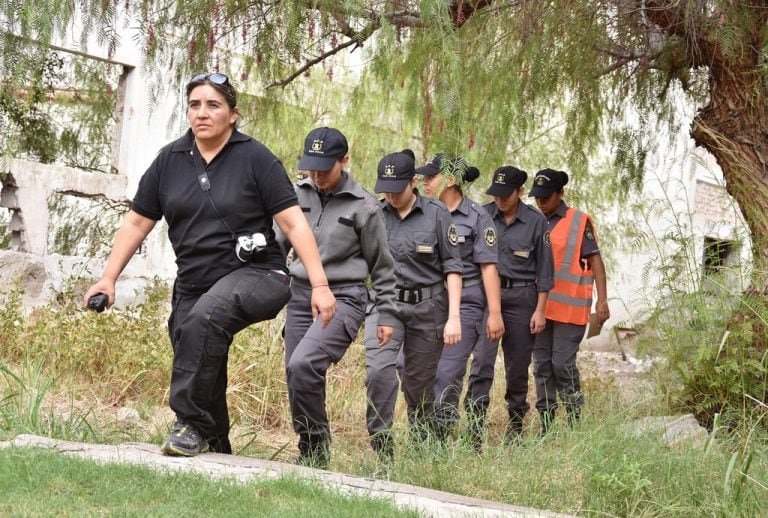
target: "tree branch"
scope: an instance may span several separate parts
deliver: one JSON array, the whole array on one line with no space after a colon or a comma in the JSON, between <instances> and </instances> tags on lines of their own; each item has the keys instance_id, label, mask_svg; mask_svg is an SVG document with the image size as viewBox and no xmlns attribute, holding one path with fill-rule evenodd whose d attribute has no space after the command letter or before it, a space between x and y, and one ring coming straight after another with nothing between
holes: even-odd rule
<instances>
[{"instance_id":1,"label":"tree branch","mask_svg":"<svg viewBox=\"0 0 768 518\"><path fill-rule=\"evenodd\" d=\"M284 87L312 67L344 49L353 45L359 45L359 42L355 39L351 39L335 47L315 58L307 62L302 66L286 78L282 80L274 82L268 85L267 88L271 88L277 86Z\"/></svg>"}]
</instances>

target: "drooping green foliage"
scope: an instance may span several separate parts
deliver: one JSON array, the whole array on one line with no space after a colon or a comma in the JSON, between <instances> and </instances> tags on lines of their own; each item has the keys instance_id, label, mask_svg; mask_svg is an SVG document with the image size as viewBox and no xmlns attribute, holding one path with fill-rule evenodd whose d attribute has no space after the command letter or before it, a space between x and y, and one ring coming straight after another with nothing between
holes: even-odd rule
<instances>
[{"instance_id":1,"label":"drooping green foliage","mask_svg":"<svg viewBox=\"0 0 768 518\"><path fill-rule=\"evenodd\" d=\"M119 29L138 24L140 42L148 60L151 79L166 85L169 74L179 84L194 71L224 70L246 89L259 93L269 84L266 95L288 101L318 76L335 77L341 63L333 55L344 54L347 61L363 60L362 75L355 72L342 83L357 85L348 95L355 107L336 114L340 121L357 128L370 105L390 107L376 125L398 131L401 122L416 131L405 138L420 143L422 158L440 150L463 155L486 171L508 161L534 169L548 165L570 168L578 179L588 174L591 155L602 145L614 140L623 174L614 186L625 189L641 183L644 153L628 152L626 136L643 132L657 133L657 128L674 121L681 92L699 106L706 102L707 78L691 51L689 34L718 45L724 57L740 55L755 28L755 7L735 7L717 2L635 2L616 0L581 2L570 0L465 3L436 1L385 3L292 0L278 3L208 0L182 2L148 1L117 3L16 0L5 5L2 15L6 29L2 68L5 75L14 71L12 51L24 42L8 34L22 34L46 44L74 26L83 42L93 35L113 52L121 43ZM560 124L563 156L526 165L530 144ZM671 28L660 25L666 16L678 24ZM379 95L358 94L375 90ZM658 127L646 123L656 119ZM388 106L387 97L397 100Z\"/></svg>"}]
</instances>

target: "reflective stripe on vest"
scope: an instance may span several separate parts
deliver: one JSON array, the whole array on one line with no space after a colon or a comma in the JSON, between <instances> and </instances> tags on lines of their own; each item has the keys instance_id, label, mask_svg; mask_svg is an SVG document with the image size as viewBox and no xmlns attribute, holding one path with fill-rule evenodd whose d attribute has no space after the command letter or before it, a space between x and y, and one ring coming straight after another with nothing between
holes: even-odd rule
<instances>
[{"instance_id":1,"label":"reflective stripe on vest","mask_svg":"<svg viewBox=\"0 0 768 518\"><path fill-rule=\"evenodd\" d=\"M559 221L550 233L551 242L555 268L553 289L549 292L546 310L546 318L559 322L583 325L588 323L590 310L592 305L593 277L591 269L584 269L583 262L580 256L584 231L589 218L585 213L569 207L566 216Z\"/></svg>"}]
</instances>

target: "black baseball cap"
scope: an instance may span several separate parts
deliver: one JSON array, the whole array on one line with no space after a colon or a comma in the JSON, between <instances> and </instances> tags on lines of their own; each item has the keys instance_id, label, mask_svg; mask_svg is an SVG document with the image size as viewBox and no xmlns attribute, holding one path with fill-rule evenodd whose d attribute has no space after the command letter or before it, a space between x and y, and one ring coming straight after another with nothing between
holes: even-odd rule
<instances>
[{"instance_id":1,"label":"black baseball cap","mask_svg":"<svg viewBox=\"0 0 768 518\"><path fill-rule=\"evenodd\" d=\"M438 153L431 158L426 164L416 169L416 174L427 176L433 176L441 172L442 168L442 163L444 156L442 153Z\"/></svg>"},{"instance_id":2,"label":"black baseball cap","mask_svg":"<svg viewBox=\"0 0 768 518\"><path fill-rule=\"evenodd\" d=\"M400 193L404 191L410 180L416 175L415 166L415 161L413 155L404 151L392 153L385 156L380 160L377 170L377 180L374 190L377 193Z\"/></svg>"},{"instance_id":3,"label":"black baseball cap","mask_svg":"<svg viewBox=\"0 0 768 518\"><path fill-rule=\"evenodd\" d=\"M492 183L486 191L486 194L493 196L505 197L508 196L525 184L528 176L525 171L513 166L508 165L499 167L494 173Z\"/></svg>"},{"instance_id":4,"label":"black baseball cap","mask_svg":"<svg viewBox=\"0 0 768 518\"><path fill-rule=\"evenodd\" d=\"M533 186L529 194L529 197L547 198L555 192L560 190L567 184L569 179L567 173L549 168L545 168L537 172L533 180Z\"/></svg>"},{"instance_id":5,"label":"black baseball cap","mask_svg":"<svg viewBox=\"0 0 768 518\"><path fill-rule=\"evenodd\" d=\"M337 161L347 155L348 151L348 145L346 137L337 129L328 127L320 127L310 131L305 140L303 154L298 164L299 170L318 171L327 171L331 169Z\"/></svg>"}]
</instances>

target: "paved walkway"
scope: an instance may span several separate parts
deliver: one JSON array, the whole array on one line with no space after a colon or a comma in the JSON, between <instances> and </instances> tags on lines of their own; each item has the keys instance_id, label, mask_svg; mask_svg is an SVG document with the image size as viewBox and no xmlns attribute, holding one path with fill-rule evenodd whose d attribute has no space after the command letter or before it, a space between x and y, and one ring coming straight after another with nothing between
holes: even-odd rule
<instances>
[{"instance_id":1,"label":"paved walkway","mask_svg":"<svg viewBox=\"0 0 768 518\"><path fill-rule=\"evenodd\" d=\"M11 441L0 443L0 447L37 448L53 449L63 454L99 461L143 465L160 471L171 470L205 473L212 477L228 477L243 481L259 478L274 478L289 475L312 479L327 487L341 492L390 500L399 507L418 510L423 516L446 517L502 517L549 518L562 517L566 515L494 502L403 484L314 469L286 463L239 456L208 453L190 458L163 456L156 445L140 443L128 443L117 445L102 445L72 442L30 435L20 435Z\"/></svg>"}]
</instances>

